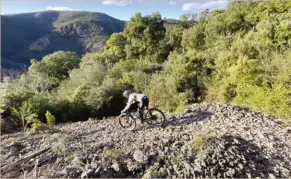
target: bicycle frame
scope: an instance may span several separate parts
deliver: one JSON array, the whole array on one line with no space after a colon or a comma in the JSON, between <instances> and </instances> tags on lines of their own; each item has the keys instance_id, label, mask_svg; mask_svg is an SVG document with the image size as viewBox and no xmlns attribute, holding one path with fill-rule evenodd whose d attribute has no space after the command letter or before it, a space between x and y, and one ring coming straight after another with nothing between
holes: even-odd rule
<instances>
[{"instance_id":1,"label":"bicycle frame","mask_svg":"<svg viewBox=\"0 0 291 179\"><path fill-rule=\"evenodd\" d=\"M138 111L139 110L135 111L131 111L126 113L126 114L131 116L135 119L140 119L142 123L144 123L144 119L145 115L144 117L145 113L143 111L141 116ZM135 113L139 115L138 116L134 115Z\"/></svg>"},{"instance_id":2,"label":"bicycle frame","mask_svg":"<svg viewBox=\"0 0 291 179\"><path fill-rule=\"evenodd\" d=\"M127 117L134 121L134 128L136 125L136 120L139 119L141 120L141 123L147 122L149 125L162 126L164 123L166 119L164 113L160 110L155 108L151 108L146 111L143 110L141 115L139 112L134 110L130 110L125 113L122 113L119 117L119 121L120 125L124 128L128 128L127 126L123 126L125 125L121 122L123 117ZM159 117L158 118L159 120L161 118L162 121L157 123L155 122L154 122L157 118L156 118L157 116L152 114L152 111L156 111L162 115L162 116ZM139 115L134 115L137 114ZM152 121L153 119L154 121Z\"/></svg>"}]
</instances>

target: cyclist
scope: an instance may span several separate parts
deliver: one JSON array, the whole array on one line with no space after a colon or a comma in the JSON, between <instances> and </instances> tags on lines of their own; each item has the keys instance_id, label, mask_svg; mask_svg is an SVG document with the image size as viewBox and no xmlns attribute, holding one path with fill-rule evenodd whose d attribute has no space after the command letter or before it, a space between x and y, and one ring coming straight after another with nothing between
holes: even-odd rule
<instances>
[{"instance_id":1,"label":"cyclist","mask_svg":"<svg viewBox=\"0 0 291 179\"><path fill-rule=\"evenodd\" d=\"M123 93L123 96L129 99L128 100L126 107L120 112L123 113L124 113L128 111L129 110L136 109L137 107L140 116L141 118L143 117L143 113L145 109L148 110L149 102L149 98L144 94L133 92L129 90L125 90Z\"/></svg>"}]
</instances>

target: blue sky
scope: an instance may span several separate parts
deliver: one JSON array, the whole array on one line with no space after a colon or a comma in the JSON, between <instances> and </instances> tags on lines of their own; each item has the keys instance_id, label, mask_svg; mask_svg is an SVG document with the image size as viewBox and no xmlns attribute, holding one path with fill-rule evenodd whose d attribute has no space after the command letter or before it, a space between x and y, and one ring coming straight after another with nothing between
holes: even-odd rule
<instances>
[{"instance_id":1,"label":"blue sky","mask_svg":"<svg viewBox=\"0 0 291 179\"><path fill-rule=\"evenodd\" d=\"M131 16L140 11L143 15L147 14L151 14L153 12L160 12L163 17L172 18L179 18L183 13L192 12L198 13L207 8L211 10L216 9L221 9L227 7L227 0L163 0L88 0L84 1L78 0L60 0L56 1L52 0L48 1L35 0L1 0L1 15L10 14L30 12L34 12L48 10L71 10L82 11L101 12L122 20L129 20Z\"/></svg>"}]
</instances>

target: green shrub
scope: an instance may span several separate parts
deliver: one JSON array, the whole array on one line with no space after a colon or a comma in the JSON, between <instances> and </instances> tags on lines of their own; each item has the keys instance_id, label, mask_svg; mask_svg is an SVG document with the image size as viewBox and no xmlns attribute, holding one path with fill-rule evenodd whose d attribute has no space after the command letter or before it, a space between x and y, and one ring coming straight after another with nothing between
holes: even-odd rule
<instances>
[{"instance_id":1,"label":"green shrub","mask_svg":"<svg viewBox=\"0 0 291 179\"><path fill-rule=\"evenodd\" d=\"M56 122L56 119L54 115L52 115L50 111L47 111L46 114L47 124L49 128L53 128Z\"/></svg>"},{"instance_id":2,"label":"green shrub","mask_svg":"<svg viewBox=\"0 0 291 179\"><path fill-rule=\"evenodd\" d=\"M235 102L239 103L240 104L247 104L256 109L259 109L264 111L272 115L276 115L283 118L290 119L291 117L291 89L285 87L281 84L276 84L271 88L261 87L250 85L242 85L238 86L237 94L238 92L238 94L236 98L235 97Z\"/></svg>"},{"instance_id":3,"label":"green shrub","mask_svg":"<svg viewBox=\"0 0 291 179\"><path fill-rule=\"evenodd\" d=\"M39 128L40 126L40 122L38 118L37 120L38 115L37 114L31 103L27 101L26 101L22 103L21 107L17 108L12 108L12 113L16 116L20 118L22 122L24 131L27 129L27 125L31 124L33 128Z\"/></svg>"}]
</instances>

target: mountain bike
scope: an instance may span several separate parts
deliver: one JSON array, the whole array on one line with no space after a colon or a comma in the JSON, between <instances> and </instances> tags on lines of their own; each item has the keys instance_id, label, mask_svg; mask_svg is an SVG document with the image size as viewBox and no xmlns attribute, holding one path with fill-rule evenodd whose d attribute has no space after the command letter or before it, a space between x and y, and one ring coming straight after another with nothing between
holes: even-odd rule
<instances>
[{"instance_id":1,"label":"mountain bike","mask_svg":"<svg viewBox=\"0 0 291 179\"><path fill-rule=\"evenodd\" d=\"M129 130L134 130L136 126L136 120L139 119L140 119L143 124L145 122L151 125L159 127L164 125L166 119L164 113L160 110L156 108L151 108L144 114L143 112L141 116L139 113L140 112L133 111L135 112L131 111L126 113L122 113L118 118L119 118L119 123L121 126L122 127Z\"/></svg>"}]
</instances>

